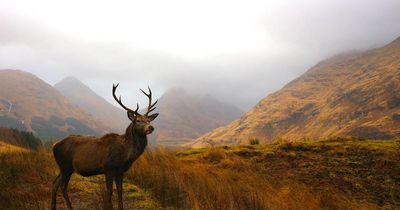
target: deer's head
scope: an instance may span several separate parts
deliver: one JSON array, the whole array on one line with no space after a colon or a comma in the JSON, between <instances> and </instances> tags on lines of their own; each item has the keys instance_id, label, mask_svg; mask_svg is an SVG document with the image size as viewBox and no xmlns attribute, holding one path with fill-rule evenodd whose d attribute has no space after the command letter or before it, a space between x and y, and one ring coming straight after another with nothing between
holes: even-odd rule
<instances>
[{"instance_id":1,"label":"deer's head","mask_svg":"<svg viewBox=\"0 0 400 210\"><path fill-rule=\"evenodd\" d=\"M138 103L134 111L123 104L121 100L121 96L118 98L115 94L117 88L119 84L116 85L113 85L112 93L114 98L122 108L123 108L127 111L127 115L128 117L131 121L136 132L140 134L145 135L152 133L154 131L154 127L149 123L152 121L159 115L158 113L150 114L156 108L155 106L158 101L157 99L153 104L152 101L152 93L150 87L148 87L149 93L147 93L141 89L140 90L148 97L149 101L149 102L146 113L143 115L138 112L139 108L139 107Z\"/></svg>"}]
</instances>

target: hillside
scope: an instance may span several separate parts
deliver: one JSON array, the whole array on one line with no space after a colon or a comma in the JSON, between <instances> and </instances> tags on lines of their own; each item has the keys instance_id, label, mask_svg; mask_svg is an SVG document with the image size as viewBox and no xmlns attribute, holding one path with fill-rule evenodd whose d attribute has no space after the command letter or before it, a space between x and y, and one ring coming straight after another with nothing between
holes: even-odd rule
<instances>
[{"instance_id":1,"label":"hillside","mask_svg":"<svg viewBox=\"0 0 400 210\"><path fill-rule=\"evenodd\" d=\"M156 128L155 135L158 143L167 144L180 144L184 142L190 141L218 127L230 122L240 116L242 113L239 109L231 105L223 103L208 95L204 96L197 96L191 95L181 88L171 88L164 93L159 99L157 110L160 115L153 123Z\"/></svg>"},{"instance_id":2,"label":"hillside","mask_svg":"<svg viewBox=\"0 0 400 210\"><path fill-rule=\"evenodd\" d=\"M36 149L41 148L42 144L41 140L36 137L31 133L23 131L20 131L16 129L4 128L0 127L0 142L3 142L12 145L26 148L31 149Z\"/></svg>"},{"instance_id":3,"label":"hillside","mask_svg":"<svg viewBox=\"0 0 400 210\"><path fill-rule=\"evenodd\" d=\"M68 77L53 86L68 99L76 105L87 113L91 114L93 118L111 128L113 132L117 132L119 133L123 132L129 123L125 111L112 105L93 91L79 80L73 77ZM110 85L110 97L111 95L111 83Z\"/></svg>"},{"instance_id":4,"label":"hillside","mask_svg":"<svg viewBox=\"0 0 400 210\"><path fill-rule=\"evenodd\" d=\"M400 37L386 46L360 53L351 53L339 55L318 63L301 76L288 84L280 90L268 96L262 100L252 109L239 119L223 127L217 129L201 137L195 142L194 146L198 146L210 144L245 144L251 139L257 139L262 142L272 142L278 139L297 140L308 138L314 139L337 136L350 136L377 139L391 139L400 136Z\"/></svg>"},{"instance_id":5,"label":"hillside","mask_svg":"<svg viewBox=\"0 0 400 210\"><path fill-rule=\"evenodd\" d=\"M0 70L0 126L14 128L31 132L43 139L61 138L74 133L80 134L97 135L105 131L106 127L95 121L91 116L72 104L53 87L32 74L17 70Z\"/></svg>"}]
</instances>

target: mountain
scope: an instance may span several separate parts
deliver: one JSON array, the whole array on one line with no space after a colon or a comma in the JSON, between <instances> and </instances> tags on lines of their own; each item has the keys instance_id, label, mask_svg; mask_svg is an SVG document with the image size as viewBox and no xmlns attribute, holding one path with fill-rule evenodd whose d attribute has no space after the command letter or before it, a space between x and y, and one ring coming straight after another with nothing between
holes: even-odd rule
<instances>
[{"instance_id":1,"label":"mountain","mask_svg":"<svg viewBox=\"0 0 400 210\"><path fill-rule=\"evenodd\" d=\"M240 116L243 113L238 109L234 107L223 103L208 95L202 96L193 96L189 94L182 88L171 88L164 93L159 99L157 111L162 114L152 123L156 128L156 132L149 137L151 142L157 141L162 144L180 144L184 142L190 141L218 127L228 123ZM123 132L126 127L129 123L125 111L114 106L109 103L76 78L72 77L68 77L53 86L68 99L87 113L91 114L93 118L109 127L116 132Z\"/></svg>"},{"instance_id":2,"label":"mountain","mask_svg":"<svg viewBox=\"0 0 400 210\"><path fill-rule=\"evenodd\" d=\"M265 143L282 139L292 141L307 138L313 139L338 136L351 136L363 138L382 139L388 139L400 137L400 37L384 47L363 52L342 54L323 61L310 69L304 74L288 84L278 91L261 100L258 104L239 119L223 127L218 128L196 140L193 146L198 146L210 144L246 144L253 138Z\"/></svg>"},{"instance_id":3,"label":"mountain","mask_svg":"<svg viewBox=\"0 0 400 210\"><path fill-rule=\"evenodd\" d=\"M93 119L90 115L86 113L74 105L53 87L32 74L18 70L0 70L0 127L8 127L31 132L43 139L62 138L71 134L76 134L99 135L107 130L107 127Z\"/></svg>"},{"instance_id":4,"label":"mountain","mask_svg":"<svg viewBox=\"0 0 400 210\"><path fill-rule=\"evenodd\" d=\"M87 113L91 114L95 120L102 122L105 125L109 127L112 131L120 133L124 131L129 123L126 113L127 112L123 110L114 106L98 95L88 87L79 80L74 77L68 77L53 86L68 99L76 105ZM111 94L111 83L110 85L110 96Z\"/></svg>"},{"instance_id":5,"label":"mountain","mask_svg":"<svg viewBox=\"0 0 400 210\"><path fill-rule=\"evenodd\" d=\"M159 100L156 112L160 113L159 117L153 123L156 129L154 136L160 144L179 144L190 141L212 130L213 129L228 123L240 116L243 112L236 107L221 102L209 95L201 96L195 96L188 94L183 88L171 88L164 93L159 99Z\"/></svg>"}]
</instances>

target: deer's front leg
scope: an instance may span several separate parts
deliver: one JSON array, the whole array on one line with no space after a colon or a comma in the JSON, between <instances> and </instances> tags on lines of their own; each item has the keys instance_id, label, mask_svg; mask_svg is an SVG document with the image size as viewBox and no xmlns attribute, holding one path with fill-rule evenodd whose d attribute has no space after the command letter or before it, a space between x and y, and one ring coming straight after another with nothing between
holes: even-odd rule
<instances>
[{"instance_id":1,"label":"deer's front leg","mask_svg":"<svg viewBox=\"0 0 400 210\"><path fill-rule=\"evenodd\" d=\"M107 188L106 190L105 207L107 210L111 210L113 209L112 205L112 201L113 185L114 173L112 172L107 172L105 173L106 187Z\"/></svg>"},{"instance_id":2,"label":"deer's front leg","mask_svg":"<svg viewBox=\"0 0 400 210\"><path fill-rule=\"evenodd\" d=\"M117 189L118 197L118 210L123 210L123 200L122 196L123 190L123 175L121 172L120 174L116 174L115 179Z\"/></svg>"}]
</instances>

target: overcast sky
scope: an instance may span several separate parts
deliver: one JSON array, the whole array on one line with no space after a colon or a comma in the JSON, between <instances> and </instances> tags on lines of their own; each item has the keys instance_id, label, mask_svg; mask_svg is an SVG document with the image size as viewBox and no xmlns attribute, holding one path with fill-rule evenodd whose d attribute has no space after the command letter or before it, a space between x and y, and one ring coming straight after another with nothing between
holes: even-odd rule
<instances>
[{"instance_id":1,"label":"overcast sky","mask_svg":"<svg viewBox=\"0 0 400 210\"><path fill-rule=\"evenodd\" d=\"M253 106L261 99L303 73L317 62L334 54L355 49L362 50L381 46L400 36L400 0L336 0L328 1L314 0L239 1L229 0L223 1L211 0L191 1L187 0L106 1L39 1L0 0L0 69L19 69L33 73L49 83L54 84L67 76L74 76L81 80L102 96L111 101L110 89L113 82L121 82L120 92L127 103L135 104L139 93L138 87L145 87L149 84L158 97L171 86L182 87L196 94L210 94L222 100L235 105L245 110Z\"/></svg>"}]
</instances>

